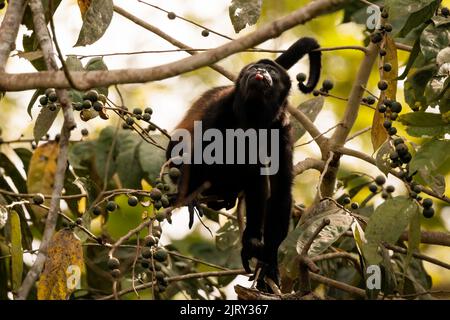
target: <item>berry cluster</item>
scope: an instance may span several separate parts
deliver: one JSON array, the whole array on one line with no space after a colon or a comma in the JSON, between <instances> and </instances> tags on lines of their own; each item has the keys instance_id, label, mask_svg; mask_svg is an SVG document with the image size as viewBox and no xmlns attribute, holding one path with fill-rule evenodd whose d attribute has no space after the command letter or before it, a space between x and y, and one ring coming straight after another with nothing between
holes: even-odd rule
<instances>
[{"instance_id":1,"label":"berry cluster","mask_svg":"<svg viewBox=\"0 0 450 320\"><path fill-rule=\"evenodd\" d=\"M392 26L390 23L384 22L384 23L380 25L379 29L372 33L371 37L371 41L374 43L378 43L382 41L385 33L388 33L392 31ZM389 18L389 14L386 10L382 8L381 17L385 20ZM384 52L385 56L386 52Z\"/></svg>"},{"instance_id":2,"label":"berry cluster","mask_svg":"<svg viewBox=\"0 0 450 320\"><path fill-rule=\"evenodd\" d=\"M155 124L149 123L152 117L150 116L154 113L153 112L152 108L148 107L143 110L140 108L134 108L131 113L128 114L125 118L125 123L122 125L123 129L131 129L135 123L136 121L140 121L141 120L149 124L147 128L146 129L147 132L156 130Z\"/></svg>"},{"instance_id":3,"label":"berry cluster","mask_svg":"<svg viewBox=\"0 0 450 320\"><path fill-rule=\"evenodd\" d=\"M343 203L343 205L348 205L350 204L351 209L355 210L359 208L359 204L356 202L352 202L350 197L349 196L345 196L342 201Z\"/></svg>"},{"instance_id":4,"label":"berry cluster","mask_svg":"<svg viewBox=\"0 0 450 320\"><path fill-rule=\"evenodd\" d=\"M322 86L319 90L313 90L313 94L314 96L325 95L325 96L333 89L334 85L334 84L331 80L327 79L323 81ZM297 75L297 80L300 82L304 82L302 81L306 80L306 75L302 73L301 73Z\"/></svg>"},{"instance_id":5,"label":"berry cluster","mask_svg":"<svg viewBox=\"0 0 450 320\"><path fill-rule=\"evenodd\" d=\"M382 104L381 103L378 107L378 112L382 113L384 116L385 121L384 119L383 125L389 135L392 136L397 134L397 129L391 123L397 119L399 114L402 110L402 106L398 101L394 101L387 99L385 99Z\"/></svg>"},{"instance_id":6,"label":"berry cluster","mask_svg":"<svg viewBox=\"0 0 450 320\"><path fill-rule=\"evenodd\" d=\"M58 97L55 90L55 89L50 88L46 90L44 95L39 98L40 107L45 107L49 109L51 111L56 111L58 104L59 106Z\"/></svg>"},{"instance_id":7,"label":"berry cluster","mask_svg":"<svg viewBox=\"0 0 450 320\"><path fill-rule=\"evenodd\" d=\"M368 188L371 192L375 194L381 192L381 195L383 199L388 199L393 192L395 191L395 187L393 185L389 185L385 186L386 180L385 176L379 175L374 179L374 183L370 184Z\"/></svg>"}]
</instances>

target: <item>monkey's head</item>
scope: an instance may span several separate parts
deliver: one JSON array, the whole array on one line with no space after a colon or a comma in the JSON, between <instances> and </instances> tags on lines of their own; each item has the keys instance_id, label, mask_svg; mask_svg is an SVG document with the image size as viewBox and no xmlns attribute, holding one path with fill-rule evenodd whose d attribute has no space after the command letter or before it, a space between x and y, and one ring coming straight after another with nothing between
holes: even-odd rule
<instances>
[{"instance_id":1,"label":"monkey's head","mask_svg":"<svg viewBox=\"0 0 450 320\"><path fill-rule=\"evenodd\" d=\"M274 120L287 99L291 85L291 80L285 69L271 60L264 59L254 63L250 64L243 68L236 82L236 92L237 94L235 104L236 111L247 118L253 118L257 117L261 118Z\"/></svg>"}]
</instances>

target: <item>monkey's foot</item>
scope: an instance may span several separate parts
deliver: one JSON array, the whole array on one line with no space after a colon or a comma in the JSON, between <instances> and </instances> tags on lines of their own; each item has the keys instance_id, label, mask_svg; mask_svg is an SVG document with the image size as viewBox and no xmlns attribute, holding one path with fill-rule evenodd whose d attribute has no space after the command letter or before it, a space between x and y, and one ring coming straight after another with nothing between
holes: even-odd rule
<instances>
[{"instance_id":1,"label":"monkey's foot","mask_svg":"<svg viewBox=\"0 0 450 320\"><path fill-rule=\"evenodd\" d=\"M278 293L275 291L279 291L280 284L280 280L278 268L275 266L259 261L254 273L249 279L251 281L256 279L256 288L262 292L271 293Z\"/></svg>"}]
</instances>

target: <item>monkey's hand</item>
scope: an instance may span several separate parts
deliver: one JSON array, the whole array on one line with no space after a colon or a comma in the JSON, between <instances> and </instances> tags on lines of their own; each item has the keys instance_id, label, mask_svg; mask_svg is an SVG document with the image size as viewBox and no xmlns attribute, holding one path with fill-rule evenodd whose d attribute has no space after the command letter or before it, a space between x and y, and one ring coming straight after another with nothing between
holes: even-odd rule
<instances>
[{"instance_id":1,"label":"monkey's hand","mask_svg":"<svg viewBox=\"0 0 450 320\"><path fill-rule=\"evenodd\" d=\"M257 282L257 289L263 292L272 293L273 293L273 291L266 281L267 278L271 279L279 288L280 284L280 280L278 267L276 265L272 265L261 261L259 261L257 267L255 271L255 276L257 273L258 277ZM258 275L258 272L258 269L260 270ZM250 278L250 279L254 278L254 276Z\"/></svg>"},{"instance_id":2,"label":"monkey's hand","mask_svg":"<svg viewBox=\"0 0 450 320\"><path fill-rule=\"evenodd\" d=\"M260 240L259 240L255 238L250 238L246 239L245 236L242 241L242 245L241 256L243 266L247 273L252 273L249 263L252 258L255 258L259 260L262 258L263 250L263 245Z\"/></svg>"}]
</instances>

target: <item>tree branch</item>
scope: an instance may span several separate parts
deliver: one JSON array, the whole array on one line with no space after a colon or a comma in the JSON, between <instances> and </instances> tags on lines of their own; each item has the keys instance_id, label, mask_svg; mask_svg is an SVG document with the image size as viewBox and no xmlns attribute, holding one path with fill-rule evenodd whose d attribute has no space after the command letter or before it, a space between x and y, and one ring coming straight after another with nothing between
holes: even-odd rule
<instances>
[{"instance_id":1,"label":"tree branch","mask_svg":"<svg viewBox=\"0 0 450 320\"><path fill-rule=\"evenodd\" d=\"M257 45L269 39L276 38L285 31L298 25L306 22L322 14L337 10L349 0L318 0L309 3L298 10L286 16L266 25L247 35L216 48L210 51L197 54L193 56L174 62L155 67L136 69L121 69L106 71L72 72L72 77L77 86L84 90L95 87L108 86L113 84L142 83L160 80L172 77L210 65L226 57ZM69 88L70 86L63 71L46 71L42 72L14 74L0 73L0 90L19 91L40 88Z\"/></svg>"},{"instance_id":2,"label":"tree branch","mask_svg":"<svg viewBox=\"0 0 450 320\"><path fill-rule=\"evenodd\" d=\"M4 72L5 70L6 63L12 50L16 49L15 48L15 43L17 36L20 24L26 7L27 1L23 0L17 0L9 2L7 9L0 27L0 72Z\"/></svg>"},{"instance_id":3,"label":"tree branch","mask_svg":"<svg viewBox=\"0 0 450 320\"><path fill-rule=\"evenodd\" d=\"M324 162L320 160L312 158L307 158L297 163L294 167L294 175L297 176L310 169L314 169L320 172L322 172L324 168Z\"/></svg>"},{"instance_id":4,"label":"tree branch","mask_svg":"<svg viewBox=\"0 0 450 320\"><path fill-rule=\"evenodd\" d=\"M35 282L42 272L47 256L47 249L55 230L58 216L60 209L60 204L68 158L68 150L71 130L75 128L76 124L73 117L72 108L68 94L66 90L57 90L58 97L63 110L64 120L60 135L58 160L53 185L52 196L41 243L39 249L35 262L27 274L22 284L17 293L17 299L22 300L26 299ZM43 6L41 0L30 0L29 5L33 15L33 21L35 30L46 64L48 70L58 70L57 65L54 57L54 53L52 44L46 24Z\"/></svg>"}]
</instances>

